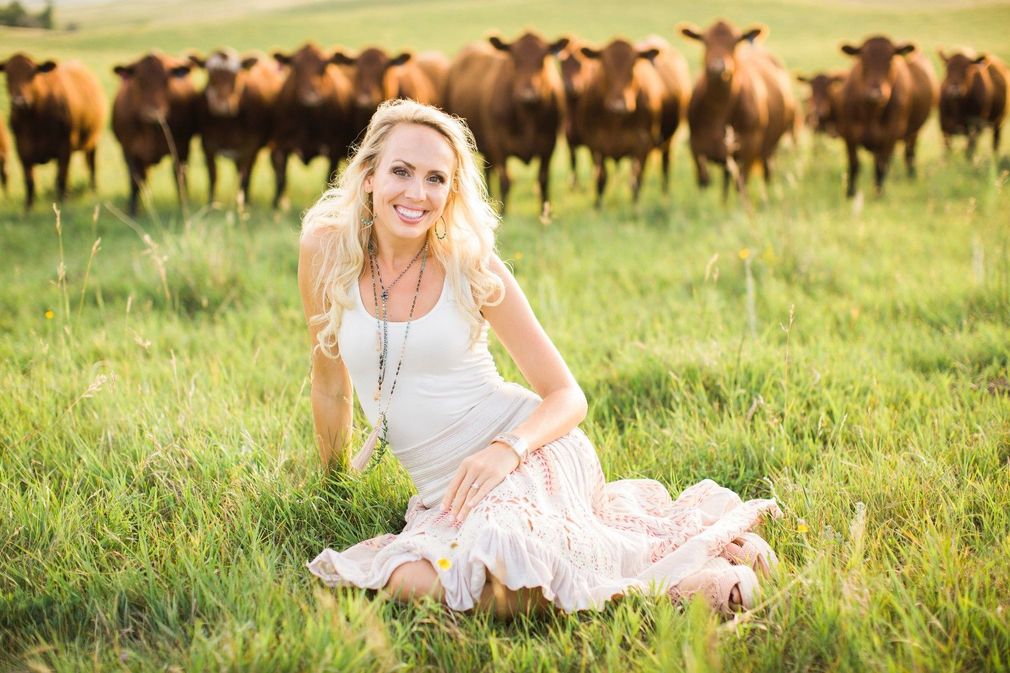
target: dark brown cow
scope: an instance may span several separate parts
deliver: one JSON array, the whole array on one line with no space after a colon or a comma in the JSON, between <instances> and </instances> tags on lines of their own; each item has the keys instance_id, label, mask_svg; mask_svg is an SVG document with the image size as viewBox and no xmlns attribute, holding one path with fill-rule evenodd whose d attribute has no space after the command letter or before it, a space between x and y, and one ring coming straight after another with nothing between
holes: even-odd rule
<instances>
[{"instance_id":1,"label":"dark brown cow","mask_svg":"<svg viewBox=\"0 0 1010 673\"><path fill-rule=\"evenodd\" d=\"M632 161L632 189L634 202L638 199L645 162L650 152L657 148L662 156L664 193L668 187L670 142L685 112L690 85L685 59L660 38L653 37L635 46L622 39L614 40L601 50L583 47L582 55L599 63L577 104L575 112L575 123L580 136L592 153L596 175L596 208L600 207L607 178L606 160L630 157Z\"/></svg>"},{"instance_id":2,"label":"dark brown cow","mask_svg":"<svg viewBox=\"0 0 1010 673\"><path fill-rule=\"evenodd\" d=\"M272 58L257 54L240 58L235 50L218 50L205 59L194 55L189 58L195 64L206 69L208 76L207 84L199 100L198 109L198 126L208 170L208 197L211 202L214 198L217 175L216 167L218 154L234 159L240 180L238 198L240 203L248 202L252 170L260 150L268 144L271 136L275 102L283 80L279 64Z\"/></svg>"},{"instance_id":3,"label":"dark brown cow","mask_svg":"<svg viewBox=\"0 0 1010 673\"><path fill-rule=\"evenodd\" d=\"M132 64L115 66L114 71L122 79L113 105L112 126L114 134L122 147L130 179L131 190L129 208L131 214L136 214L140 192L146 182L148 169L167 156L171 157L179 201L185 203L187 191L186 172L191 140L196 131L196 112L197 94L189 75L191 67L188 63L153 51Z\"/></svg>"},{"instance_id":4,"label":"dark brown cow","mask_svg":"<svg viewBox=\"0 0 1010 673\"><path fill-rule=\"evenodd\" d=\"M106 98L95 76L78 62L68 62L58 65L52 61L37 63L24 53L16 53L0 66L7 76L7 88L11 103L10 121L25 179L25 209L31 208L35 197L34 166L57 160L56 198L62 202L66 194L70 159L73 152L81 150L85 155L90 175L90 187L95 190L95 152L107 112Z\"/></svg>"},{"instance_id":5,"label":"dark brown cow","mask_svg":"<svg viewBox=\"0 0 1010 673\"><path fill-rule=\"evenodd\" d=\"M809 85L811 94L806 103L806 124L815 133L838 137L837 121L841 102L841 84L845 81L846 73L842 72L818 73L810 76L798 75L796 80Z\"/></svg>"},{"instance_id":6,"label":"dark brown cow","mask_svg":"<svg viewBox=\"0 0 1010 673\"><path fill-rule=\"evenodd\" d=\"M275 108L271 157L276 177L276 188L273 205L278 208L286 186L286 169L289 156L294 153L306 164L319 155L329 159L328 182L338 168L339 162L347 156L350 145L354 139L351 122L352 85L349 79L340 68L334 65L332 56L313 43L308 43L293 54L274 53L274 59L288 67L288 72L278 96Z\"/></svg>"},{"instance_id":7,"label":"dark brown cow","mask_svg":"<svg viewBox=\"0 0 1010 673\"><path fill-rule=\"evenodd\" d=\"M497 37L489 37L489 43L479 42L464 48L451 63L445 104L448 111L465 119L473 132L479 149L488 163L487 176L494 170L499 176L502 207L504 212L511 183L506 164L508 157L514 156L526 163L539 158L538 178L541 202L541 218L545 223L550 217L549 181L549 164L556 144L564 109L563 85L552 57L567 45L567 37L549 44L538 35L527 32L510 44Z\"/></svg>"},{"instance_id":8,"label":"dark brown cow","mask_svg":"<svg viewBox=\"0 0 1010 673\"><path fill-rule=\"evenodd\" d=\"M582 48L588 44L570 36L568 44L558 55L561 68L561 75L565 93L566 109L563 124L569 155L572 186L577 186L577 148L585 145L575 119L578 103L598 66L598 60L589 58L582 53Z\"/></svg>"},{"instance_id":9,"label":"dark brown cow","mask_svg":"<svg viewBox=\"0 0 1010 673\"><path fill-rule=\"evenodd\" d=\"M950 149L951 135L967 135L967 155L971 159L979 135L986 126L992 127L994 155L998 152L1002 124L1007 114L1007 82L1010 78L1006 66L994 56L969 54L960 52L949 55L938 49L939 55L946 65L946 74L940 89L939 112L940 123L946 147Z\"/></svg>"},{"instance_id":10,"label":"dark brown cow","mask_svg":"<svg viewBox=\"0 0 1010 673\"><path fill-rule=\"evenodd\" d=\"M855 195L859 169L858 150L860 146L873 153L875 162L875 183L878 194L882 193L884 181L896 143L903 140L905 147L905 159L909 175L915 175L915 151L918 134L937 100L938 90L935 74L927 59L909 43L897 45L885 36L875 36L866 40L861 46L843 45L841 51L857 59L842 86L842 104L838 130L846 143L849 163L847 196Z\"/></svg>"},{"instance_id":11,"label":"dark brown cow","mask_svg":"<svg viewBox=\"0 0 1010 673\"><path fill-rule=\"evenodd\" d=\"M424 104L438 104L439 98L436 86L414 60L411 52L404 52L391 58L380 48L367 48L354 57L337 50L332 57L334 63L350 68L353 93L352 124L356 138L363 133L380 103L386 100L401 98L408 98Z\"/></svg>"},{"instance_id":12,"label":"dark brown cow","mask_svg":"<svg viewBox=\"0 0 1010 673\"><path fill-rule=\"evenodd\" d=\"M704 43L703 71L696 81L689 105L690 144L696 165L698 185L705 188L710 182L707 160L720 164L724 167L723 196L727 195L730 176L735 167L738 187L742 194L753 164L761 163L766 183L770 178L772 157L783 134L794 129L796 106L788 77L779 61L755 42L768 32L762 25L741 32L726 21L718 21L703 32L694 26L686 25L680 27L681 35Z\"/></svg>"}]
</instances>

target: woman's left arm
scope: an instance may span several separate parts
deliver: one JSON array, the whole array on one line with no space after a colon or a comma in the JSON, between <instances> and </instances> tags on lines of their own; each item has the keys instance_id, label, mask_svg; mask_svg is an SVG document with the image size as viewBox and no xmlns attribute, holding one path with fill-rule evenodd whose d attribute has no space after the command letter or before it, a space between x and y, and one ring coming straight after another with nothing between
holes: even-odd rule
<instances>
[{"instance_id":1,"label":"woman's left arm","mask_svg":"<svg viewBox=\"0 0 1010 673\"><path fill-rule=\"evenodd\" d=\"M560 354L542 327L513 275L497 255L492 255L489 267L503 280L505 297L498 305L484 307L482 312L525 378L542 399L531 415L509 431L528 442L528 454L573 430L585 417L588 408L585 396ZM481 499L519 465L520 459L510 446L495 441L487 448L463 459L442 501L442 506L462 520ZM480 487L470 488L475 481Z\"/></svg>"}]
</instances>

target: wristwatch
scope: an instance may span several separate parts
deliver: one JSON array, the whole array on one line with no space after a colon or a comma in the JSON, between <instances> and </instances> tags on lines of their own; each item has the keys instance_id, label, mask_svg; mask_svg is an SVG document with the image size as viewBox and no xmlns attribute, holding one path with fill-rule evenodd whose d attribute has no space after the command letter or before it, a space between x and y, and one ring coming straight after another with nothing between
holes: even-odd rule
<instances>
[{"instance_id":1,"label":"wristwatch","mask_svg":"<svg viewBox=\"0 0 1010 673\"><path fill-rule=\"evenodd\" d=\"M512 450L516 452L521 462L522 461L528 449L528 441L512 433L502 433L495 437L491 442L500 442L509 446Z\"/></svg>"}]
</instances>

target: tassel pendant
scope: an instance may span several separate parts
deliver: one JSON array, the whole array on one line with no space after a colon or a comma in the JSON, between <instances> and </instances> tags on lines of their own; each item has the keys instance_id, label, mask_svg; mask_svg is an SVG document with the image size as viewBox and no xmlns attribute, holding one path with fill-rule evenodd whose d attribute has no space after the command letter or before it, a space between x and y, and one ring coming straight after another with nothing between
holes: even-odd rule
<instances>
[{"instance_id":1,"label":"tassel pendant","mask_svg":"<svg viewBox=\"0 0 1010 673\"><path fill-rule=\"evenodd\" d=\"M352 468L359 472L363 471L371 458L377 444L379 431L382 426L382 417L380 416L371 432L366 439L360 450L353 458L350 463Z\"/></svg>"}]
</instances>

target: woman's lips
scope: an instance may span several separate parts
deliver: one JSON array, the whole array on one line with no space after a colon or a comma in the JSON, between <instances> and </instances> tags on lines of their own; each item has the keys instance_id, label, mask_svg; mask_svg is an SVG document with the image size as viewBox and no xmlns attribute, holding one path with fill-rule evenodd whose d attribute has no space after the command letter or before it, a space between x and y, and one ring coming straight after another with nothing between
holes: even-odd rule
<instances>
[{"instance_id":1,"label":"woman's lips","mask_svg":"<svg viewBox=\"0 0 1010 673\"><path fill-rule=\"evenodd\" d=\"M414 209L403 206L396 205L394 208L401 220L408 223L415 224L422 220L427 211L418 209Z\"/></svg>"}]
</instances>

